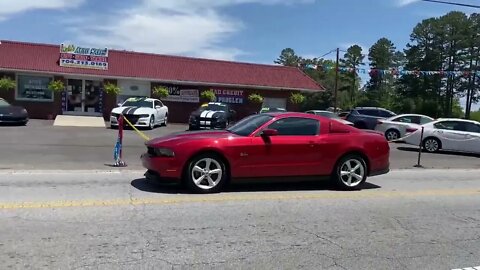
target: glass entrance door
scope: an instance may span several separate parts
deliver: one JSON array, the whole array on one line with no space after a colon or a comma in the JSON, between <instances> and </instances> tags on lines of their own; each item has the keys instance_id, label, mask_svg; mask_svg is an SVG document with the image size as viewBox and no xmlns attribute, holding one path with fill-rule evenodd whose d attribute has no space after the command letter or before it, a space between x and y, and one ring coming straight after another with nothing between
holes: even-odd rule
<instances>
[{"instance_id":1,"label":"glass entrance door","mask_svg":"<svg viewBox=\"0 0 480 270\"><path fill-rule=\"evenodd\" d=\"M102 115L102 91L103 85L102 81L87 80L77 79L68 79L67 86L66 108L65 109L64 114L79 115Z\"/></svg>"}]
</instances>

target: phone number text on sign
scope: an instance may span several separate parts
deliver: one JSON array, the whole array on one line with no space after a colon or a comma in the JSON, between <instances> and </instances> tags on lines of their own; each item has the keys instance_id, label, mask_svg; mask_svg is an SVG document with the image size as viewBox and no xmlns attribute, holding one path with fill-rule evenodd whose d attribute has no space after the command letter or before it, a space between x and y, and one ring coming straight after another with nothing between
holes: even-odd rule
<instances>
[{"instance_id":1,"label":"phone number text on sign","mask_svg":"<svg viewBox=\"0 0 480 270\"><path fill-rule=\"evenodd\" d=\"M108 63L104 62L90 61L79 60L67 59L60 59L60 66L69 67L89 68L94 69L100 69L104 70L108 69Z\"/></svg>"}]
</instances>

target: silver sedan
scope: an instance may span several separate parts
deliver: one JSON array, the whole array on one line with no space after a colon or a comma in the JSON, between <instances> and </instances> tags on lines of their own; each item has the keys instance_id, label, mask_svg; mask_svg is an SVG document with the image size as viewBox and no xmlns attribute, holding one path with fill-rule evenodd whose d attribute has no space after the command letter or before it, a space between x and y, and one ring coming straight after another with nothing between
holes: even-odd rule
<instances>
[{"instance_id":1,"label":"silver sedan","mask_svg":"<svg viewBox=\"0 0 480 270\"><path fill-rule=\"evenodd\" d=\"M415 132L421 125L434 121L434 119L430 117L425 115L415 114L401 114L403 115L398 115L385 119L379 119L375 128L375 130L383 133L388 141L394 141L402 138L406 136L411 133Z\"/></svg>"}]
</instances>

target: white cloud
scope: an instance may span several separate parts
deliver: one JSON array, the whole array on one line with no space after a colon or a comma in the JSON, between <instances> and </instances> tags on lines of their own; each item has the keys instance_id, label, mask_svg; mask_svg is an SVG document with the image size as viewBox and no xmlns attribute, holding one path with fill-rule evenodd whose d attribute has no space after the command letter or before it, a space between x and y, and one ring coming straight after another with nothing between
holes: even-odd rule
<instances>
[{"instance_id":1,"label":"white cloud","mask_svg":"<svg viewBox=\"0 0 480 270\"><path fill-rule=\"evenodd\" d=\"M77 38L76 42L86 45L157 53L185 55L229 60L233 60L244 52L236 48L226 48L222 46L222 42L232 35L242 30L244 26L241 22L235 19L221 14L221 8L228 6L252 3L268 5L309 3L315 0L191 0L141 0L135 6L108 14L98 13L87 19L81 18L85 21L90 21L89 25L75 23L71 21L71 30L75 32Z\"/></svg>"},{"instance_id":2,"label":"white cloud","mask_svg":"<svg viewBox=\"0 0 480 270\"><path fill-rule=\"evenodd\" d=\"M32 10L39 9L53 9L51 10L68 8L77 7L82 4L86 0L0 0L0 20L6 19L16 14Z\"/></svg>"},{"instance_id":3,"label":"white cloud","mask_svg":"<svg viewBox=\"0 0 480 270\"><path fill-rule=\"evenodd\" d=\"M419 1L420 0L396 0L396 1L397 6L404 7L402 6L406 6Z\"/></svg>"}]
</instances>

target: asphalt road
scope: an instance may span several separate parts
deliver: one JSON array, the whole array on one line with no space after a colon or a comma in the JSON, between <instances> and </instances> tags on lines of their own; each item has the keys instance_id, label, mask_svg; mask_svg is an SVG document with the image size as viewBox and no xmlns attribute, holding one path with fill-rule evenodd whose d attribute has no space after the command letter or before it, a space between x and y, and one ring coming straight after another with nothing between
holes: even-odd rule
<instances>
[{"instance_id":1,"label":"asphalt road","mask_svg":"<svg viewBox=\"0 0 480 270\"><path fill-rule=\"evenodd\" d=\"M106 172L80 171L0 172L0 269L282 269L453 269L480 266L480 191L479 170L430 170L418 169L393 171L386 175L370 178L367 189L354 192L335 191L326 183L259 185L239 185L231 187L224 193L208 195L191 195L173 185L153 186L141 179L142 171Z\"/></svg>"},{"instance_id":2,"label":"asphalt road","mask_svg":"<svg viewBox=\"0 0 480 270\"><path fill-rule=\"evenodd\" d=\"M113 149L116 141L117 131L112 129L77 127L52 127L53 121L32 120L27 127L0 126L0 170L11 169L104 169L113 164ZM449 153L431 154L423 153L421 164L427 168L480 168L480 156L476 155L456 154ZM146 149L143 143L143 139L132 130L126 130L124 136L123 149L124 159L127 163L127 170L134 169L141 169L139 157ZM391 144L391 168L396 169L410 168L417 163L417 149L403 144ZM167 127L159 127L152 131L142 131L152 138L159 135L185 130L187 126L171 124Z\"/></svg>"}]
</instances>

